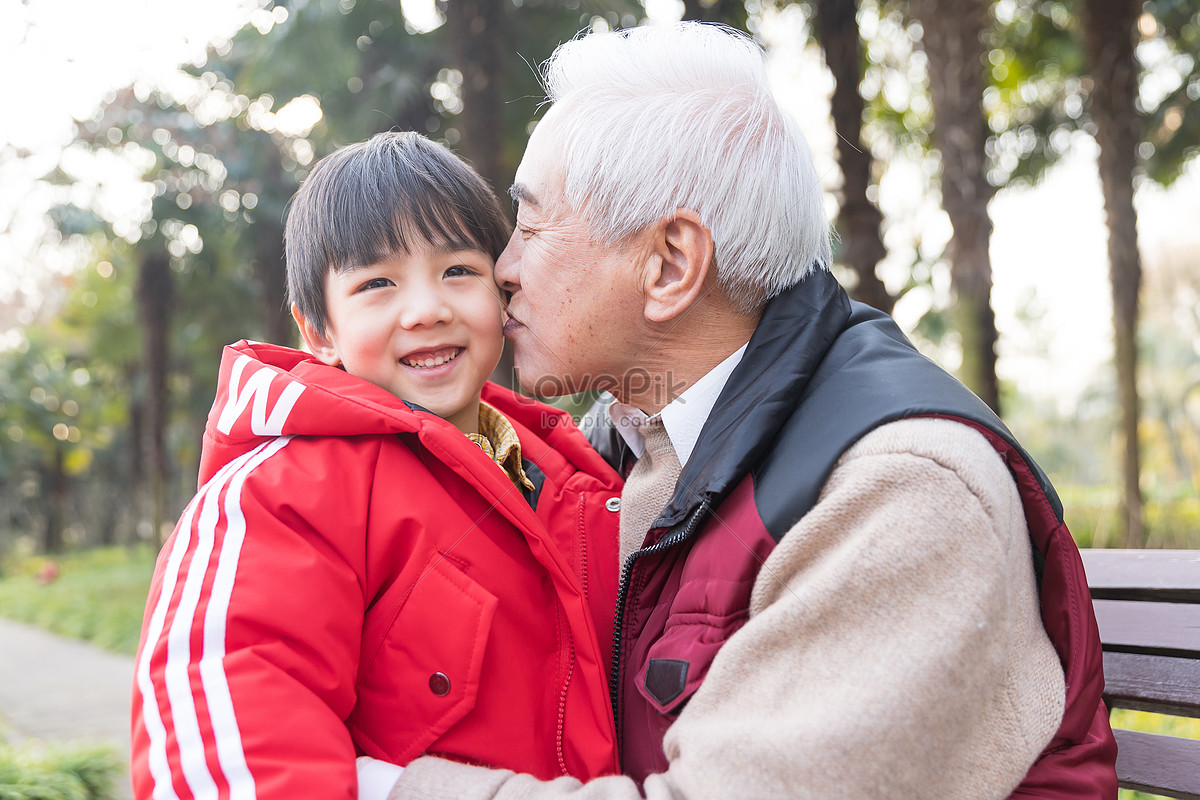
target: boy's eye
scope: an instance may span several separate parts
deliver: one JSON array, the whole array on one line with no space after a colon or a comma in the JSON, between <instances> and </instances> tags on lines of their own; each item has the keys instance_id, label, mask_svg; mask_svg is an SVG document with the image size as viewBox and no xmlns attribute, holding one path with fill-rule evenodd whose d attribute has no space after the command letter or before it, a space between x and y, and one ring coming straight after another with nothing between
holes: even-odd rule
<instances>
[{"instance_id":1,"label":"boy's eye","mask_svg":"<svg viewBox=\"0 0 1200 800\"><path fill-rule=\"evenodd\" d=\"M386 278L374 278L364 283L359 287L359 291L363 291L383 288L392 285L392 281Z\"/></svg>"},{"instance_id":2,"label":"boy's eye","mask_svg":"<svg viewBox=\"0 0 1200 800\"><path fill-rule=\"evenodd\" d=\"M447 269L444 274L445 277L462 277L474 274L471 269L463 265L456 265Z\"/></svg>"}]
</instances>

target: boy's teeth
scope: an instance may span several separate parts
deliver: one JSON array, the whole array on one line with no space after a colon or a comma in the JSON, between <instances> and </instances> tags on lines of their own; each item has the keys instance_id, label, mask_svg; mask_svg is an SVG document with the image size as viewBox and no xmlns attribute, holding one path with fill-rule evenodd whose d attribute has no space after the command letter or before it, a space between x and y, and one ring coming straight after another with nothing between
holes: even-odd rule
<instances>
[{"instance_id":1,"label":"boy's teeth","mask_svg":"<svg viewBox=\"0 0 1200 800\"><path fill-rule=\"evenodd\" d=\"M462 350L458 349L446 356L441 356L417 360L402 360L406 365L418 368L428 368L442 365L455 358Z\"/></svg>"}]
</instances>

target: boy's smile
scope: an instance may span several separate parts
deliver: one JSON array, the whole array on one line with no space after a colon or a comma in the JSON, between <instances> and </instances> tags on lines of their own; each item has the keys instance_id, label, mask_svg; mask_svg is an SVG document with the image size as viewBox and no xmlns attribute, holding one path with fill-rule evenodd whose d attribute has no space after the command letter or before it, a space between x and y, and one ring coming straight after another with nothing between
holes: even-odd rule
<instances>
[{"instance_id":1,"label":"boy's smile","mask_svg":"<svg viewBox=\"0 0 1200 800\"><path fill-rule=\"evenodd\" d=\"M401 358L401 362L408 366L420 369L430 369L445 364L457 357L462 352L462 348L448 348L443 350L425 351L420 351Z\"/></svg>"},{"instance_id":2,"label":"boy's smile","mask_svg":"<svg viewBox=\"0 0 1200 800\"><path fill-rule=\"evenodd\" d=\"M427 248L409 254L399 253L372 264L331 272L326 278L327 323L323 336L304 320L300 326L310 350L325 363L342 366L348 372L376 384L404 400L434 412L466 432L477 432L480 391L498 362L503 345L501 300L493 278L493 260L482 251Z\"/></svg>"}]
</instances>

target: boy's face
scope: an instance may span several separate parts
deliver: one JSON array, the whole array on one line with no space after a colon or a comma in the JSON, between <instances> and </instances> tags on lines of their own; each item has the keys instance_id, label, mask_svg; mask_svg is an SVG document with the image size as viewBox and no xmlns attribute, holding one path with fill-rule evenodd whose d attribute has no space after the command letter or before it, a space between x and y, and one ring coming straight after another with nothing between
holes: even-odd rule
<instances>
[{"instance_id":1,"label":"boy's face","mask_svg":"<svg viewBox=\"0 0 1200 800\"><path fill-rule=\"evenodd\" d=\"M319 334L294 311L309 350L326 364L336 365L444 418L466 432L477 432L480 391L498 362L503 347L501 302L493 276L493 259L482 251L425 249L408 254L399 253L377 263L329 274L326 279L327 324L324 335Z\"/></svg>"}]
</instances>

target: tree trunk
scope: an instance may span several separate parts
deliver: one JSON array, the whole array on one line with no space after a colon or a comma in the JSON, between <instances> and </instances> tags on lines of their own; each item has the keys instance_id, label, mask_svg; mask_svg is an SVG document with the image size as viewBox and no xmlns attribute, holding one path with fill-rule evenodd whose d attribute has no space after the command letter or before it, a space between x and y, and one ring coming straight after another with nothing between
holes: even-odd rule
<instances>
[{"instance_id":1,"label":"tree trunk","mask_svg":"<svg viewBox=\"0 0 1200 800\"><path fill-rule=\"evenodd\" d=\"M268 342L289 346L295 344L296 332L287 302L286 274L283 239L284 229L278 218L259 218L254 226L255 247L254 273L258 284L260 313L265 325L265 335Z\"/></svg>"},{"instance_id":2,"label":"tree trunk","mask_svg":"<svg viewBox=\"0 0 1200 800\"><path fill-rule=\"evenodd\" d=\"M169 356L169 326L172 315L174 298L174 280L167 255L159 250L145 254L142 259L137 292L144 341L143 350L145 383L145 450L149 467L148 473L152 512L153 534L158 541L162 538L166 512L165 488L168 465L166 442L167 410L167 376Z\"/></svg>"},{"instance_id":3,"label":"tree trunk","mask_svg":"<svg viewBox=\"0 0 1200 800\"><path fill-rule=\"evenodd\" d=\"M63 551L63 531L68 492L68 487L64 461L64 449L60 444L53 447L53 454L50 466L50 488L42 547L44 554L56 554Z\"/></svg>"},{"instance_id":4,"label":"tree trunk","mask_svg":"<svg viewBox=\"0 0 1200 800\"><path fill-rule=\"evenodd\" d=\"M941 183L942 205L954 229L948 248L955 301L953 320L962 340L962 364L961 379L996 412L1000 412L995 350L997 334L990 296L992 286L989 244L992 227L987 208L994 191L986 179L986 143L988 131L982 105L985 76L983 35L988 22L988 0L911 0L910 9L923 26L922 46L928 58L929 79L935 118L933 141L941 156L942 172Z\"/></svg>"},{"instance_id":5,"label":"tree trunk","mask_svg":"<svg viewBox=\"0 0 1200 800\"><path fill-rule=\"evenodd\" d=\"M684 0L684 13L682 19L726 24L744 31L748 29L748 18L745 1L741 0Z\"/></svg>"},{"instance_id":6,"label":"tree trunk","mask_svg":"<svg viewBox=\"0 0 1200 800\"><path fill-rule=\"evenodd\" d=\"M838 163L843 175L842 200L837 227L842 236L841 259L857 274L858 282L851 293L856 299L891 314L895 301L876 274L876 265L887 254L881 236L882 213L866 196L871 182L872 158L862 143L861 134L864 102L860 93L862 52L856 16L857 3L852 0L815 0L815 18L817 34L825 54L826 63L836 81L831 103L831 112L838 137Z\"/></svg>"},{"instance_id":7,"label":"tree trunk","mask_svg":"<svg viewBox=\"0 0 1200 800\"><path fill-rule=\"evenodd\" d=\"M487 0L454 0L443 4L453 53L454 66L462 75L462 93L463 109L456 123L462 137L456 148L501 198L510 184L512 176L503 165L501 132L505 129L504 100L501 93L503 58L501 50L507 43L505 9L508 4ZM506 342L501 358L490 379L506 387L515 387L511 344Z\"/></svg>"},{"instance_id":8,"label":"tree trunk","mask_svg":"<svg viewBox=\"0 0 1200 800\"><path fill-rule=\"evenodd\" d=\"M144 424L145 394L140 367L132 365L125 370L126 384L129 400L129 482L128 487L130 502L127 507L129 529L126 534L128 544L134 544L140 539L140 531L143 521L147 519L147 497L145 483L145 428Z\"/></svg>"},{"instance_id":9,"label":"tree trunk","mask_svg":"<svg viewBox=\"0 0 1200 800\"><path fill-rule=\"evenodd\" d=\"M294 192L283 166L279 149L267 140L264 148L268 158L264 178L264 196L260 198L260 207L253 226L253 251L252 270L258 293L258 309L264 328L264 338L269 342L282 345L294 345L297 335L287 302L286 267L284 245L284 216L287 198Z\"/></svg>"},{"instance_id":10,"label":"tree trunk","mask_svg":"<svg viewBox=\"0 0 1200 800\"><path fill-rule=\"evenodd\" d=\"M1133 178L1139 134L1139 122L1135 102L1138 90L1138 70L1133 41L1142 4L1137 0L1090 0L1084 3L1083 20L1084 47L1092 78L1091 113L1100 150L1099 163L1109 235L1108 246L1113 303L1116 371L1124 445L1123 462L1124 493L1122 510L1127 547L1144 546L1145 540L1140 483L1140 452L1138 436L1140 401L1137 386L1139 300L1142 277L1137 241L1136 212L1133 203Z\"/></svg>"},{"instance_id":11,"label":"tree trunk","mask_svg":"<svg viewBox=\"0 0 1200 800\"><path fill-rule=\"evenodd\" d=\"M504 125L504 100L500 92L503 59L500 48L505 46L505 4L489 0L454 0L444 5L453 52L454 67L462 74L462 95L463 109L457 122L461 137L458 149L480 175L500 194L506 190L511 176L502 174L501 148Z\"/></svg>"},{"instance_id":12,"label":"tree trunk","mask_svg":"<svg viewBox=\"0 0 1200 800\"><path fill-rule=\"evenodd\" d=\"M105 497L98 512L98 519L96 523L97 531L97 544L102 547L107 547L117 544L117 513L111 502Z\"/></svg>"}]
</instances>

